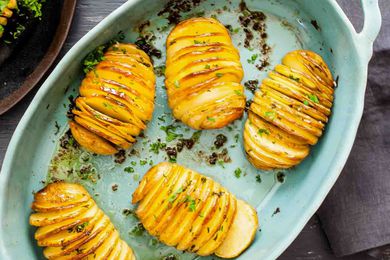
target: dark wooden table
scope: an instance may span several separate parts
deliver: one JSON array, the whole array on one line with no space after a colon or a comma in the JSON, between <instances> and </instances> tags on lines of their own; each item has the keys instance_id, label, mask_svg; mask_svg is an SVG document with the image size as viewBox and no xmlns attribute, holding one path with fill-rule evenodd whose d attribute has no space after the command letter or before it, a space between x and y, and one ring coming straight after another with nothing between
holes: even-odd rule
<instances>
[{"instance_id":1,"label":"dark wooden table","mask_svg":"<svg viewBox=\"0 0 390 260\"><path fill-rule=\"evenodd\" d=\"M301 233L293 243L284 253L279 259L286 260L293 260L291 259L302 260L321 259L328 260L334 259L347 260L367 260L374 259L363 253L341 258L336 258L332 253L325 235L321 227L318 217L315 214ZM60 58L87 32L112 11L121 5L126 0L79 0L77 7L75 16L70 34L61 53ZM9 142L14 131L18 123L38 89L36 88L17 105L5 114L0 117L0 165L1 165ZM339 0L344 4L347 2Z\"/></svg>"}]
</instances>

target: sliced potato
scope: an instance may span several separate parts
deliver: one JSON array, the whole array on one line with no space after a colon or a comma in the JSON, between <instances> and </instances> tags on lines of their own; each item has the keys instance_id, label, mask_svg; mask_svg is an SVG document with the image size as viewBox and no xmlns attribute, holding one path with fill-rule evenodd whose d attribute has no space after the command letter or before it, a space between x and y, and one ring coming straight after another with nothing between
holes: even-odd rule
<instances>
[{"instance_id":1,"label":"sliced potato","mask_svg":"<svg viewBox=\"0 0 390 260\"><path fill-rule=\"evenodd\" d=\"M215 19L199 17L189 19L180 23L172 30L167 39L167 48L166 77L165 84L167 88L168 102L173 112L174 117L195 129L214 129L223 127L243 115L245 104L244 88L240 83L243 77L243 71L238 52L233 45L228 32L224 26Z\"/></svg>"},{"instance_id":2,"label":"sliced potato","mask_svg":"<svg viewBox=\"0 0 390 260\"><path fill-rule=\"evenodd\" d=\"M68 245L76 241L86 237L90 235L92 230L98 221L103 217L104 214L100 209L97 214L89 221L75 226L72 228L64 230L60 232L38 240L38 245L42 247L63 247Z\"/></svg>"},{"instance_id":3,"label":"sliced potato","mask_svg":"<svg viewBox=\"0 0 390 260\"><path fill-rule=\"evenodd\" d=\"M192 184L193 189L189 191L183 199L177 201L177 210L173 211L172 209L169 223L165 227L165 228L159 235L159 239L164 243L171 246L176 246L186 234L188 227L199 214L201 208L203 203L204 197L207 191L208 184L203 184L200 178L202 178L198 175L193 177Z\"/></svg>"},{"instance_id":4,"label":"sliced potato","mask_svg":"<svg viewBox=\"0 0 390 260\"><path fill-rule=\"evenodd\" d=\"M117 152L117 149L109 142L105 139L94 133L81 126L75 122L70 120L69 124L72 135L75 139L82 147L91 152L104 155L108 155L113 154Z\"/></svg>"},{"instance_id":5,"label":"sliced potato","mask_svg":"<svg viewBox=\"0 0 390 260\"><path fill-rule=\"evenodd\" d=\"M34 211L43 212L55 210L59 210L76 206L87 201L91 198L86 190L82 186L75 184L71 184L62 182L58 182L47 186L43 189L34 194L34 201L31 206Z\"/></svg>"},{"instance_id":6,"label":"sliced potato","mask_svg":"<svg viewBox=\"0 0 390 260\"><path fill-rule=\"evenodd\" d=\"M49 259L135 259L134 254L127 244L120 239L118 232L105 214L101 211L85 189L81 185L62 182L50 184L35 194L35 200L32 205L35 211L30 217L30 223L35 226L39 227L35 234L39 246L44 246L43 255ZM90 200L84 201L85 196ZM66 199L70 200L64 205ZM56 202L60 206L55 206Z\"/></svg>"},{"instance_id":7,"label":"sliced potato","mask_svg":"<svg viewBox=\"0 0 390 260\"><path fill-rule=\"evenodd\" d=\"M31 225L38 226L45 226L57 223L80 215L84 212L89 209L95 204L93 200L91 198L91 200L71 208L68 208L63 210L38 213L31 214L29 220Z\"/></svg>"},{"instance_id":8,"label":"sliced potato","mask_svg":"<svg viewBox=\"0 0 390 260\"><path fill-rule=\"evenodd\" d=\"M267 170L278 168L290 168L300 163L309 153L310 145L315 145L323 133L330 114L333 101L334 85L332 76L325 62L319 55L307 50L299 50L288 53L283 59L282 64L275 66L275 71L269 73L269 77L264 79L260 87L256 92L252 103L249 109L249 115L244 130L244 147L249 161L257 168Z\"/></svg>"},{"instance_id":9,"label":"sliced potato","mask_svg":"<svg viewBox=\"0 0 390 260\"><path fill-rule=\"evenodd\" d=\"M198 255L205 256L212 254L221 244L225 239L231 226L233 221L236 214L236 206L237 202L236 198L232 195L230 195L229 208L225 216L223 221L217 231L209 241L205 244L196 252Z\"/></svg>"},{"instance_id":10,"label":"sliced potato","mask_svg":"<svg viewBox=\"0 0 390 260\"><path fill-rule=\"evenodd\" d=\"M83 147L90 151L98 154L107 155L113 154L117 152L118 148L127 149L135 142L135 138L146 128L146 124L152 117L154 106L155 84L155 77L152 64L149 57L144 52L134 45L130 44L120 44L118 43L109 48L104 55L104 59L96 65L93 71L88 72L80 87L80 95L75 102L75 107L72 111L75 119L70 122L76 122L77 124L70 123L72 134L74 133L76 141Z\"/></svg>"},{"instance_id":11,"label":"sliced potato","mask_svg":"<svg viewBox=\"0 0 390 260\"><path fill-rule=\"evenodd\" d=\"M225 239L219 247L215 252L216 255L223 258L233 258L239 256L253 241L255 237L257 231L258 225L258 219L256 211L250 205L245 202L241 200L237 200L237 208L235 216L232 224Z\"/></svg>"},{"instance_id":12,"label":"sliced potato","mask_svg":"<svg viewBox=\"0 0 390 260\"><path fill-rule=\"evenodd\" d=\"M133 203L139 203L136 213L144 227L150 234L155 236L162 242L167 245L176 247L179 250L185 250L195 252L199 255L204 256L213 254L229 236L229 232L237 215L236 211L238 210L237 199L219 184L215 182L211 179L193 171L185 168L176 164L164 162L157 165L151 168L140 182L140 186L138 187L133 195ZM248 244L235 246L238 248L246 248ZM141 212L139 212L139 206L143 206ZM247 243L248 238L245 238L244 243ZM179 190L178 187L184 187ZM254 240L252 237L248 240ZM253 236L250 232L248 235Z\"/></svg>"}]
</instances>

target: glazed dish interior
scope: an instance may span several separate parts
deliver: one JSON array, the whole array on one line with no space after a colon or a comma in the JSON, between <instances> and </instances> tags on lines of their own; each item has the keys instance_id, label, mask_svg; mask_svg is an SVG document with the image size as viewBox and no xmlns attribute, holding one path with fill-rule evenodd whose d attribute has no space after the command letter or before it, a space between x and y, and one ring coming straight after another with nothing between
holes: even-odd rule
<instances>
[{"instance_id":1,"label":"glazed dish interior","mask_svg":"<svg viewBox=\"0 0 390 260\"><path fill-rule=\"evenodd\" d=\"M331 1L269 1L246 1L249 10L263 12L265 17L259 34L246 44L248 37L238 17L243 14L239 7L240 1L201 1L189 11L180 13L182 19L198 16L215 17L223 24L230 26L233 45L239 50L244 73L242 84L251 80L262 81L282 59L286 53L299 49L308 49L320 54L327 63L338 86L335 91L334 108L323 136L311 150L310 154L299 166L286 170L261 171L253 167L245 156L242 131L247 115L224 128L198 132L175 120L167 103L167 97L163 75L157 72L156 85L156 95L153 120L149 122L143 136L120 158L113 156L95 156L87 152L72 148L65 153L62 145L68 129L68 119L64 116L69 109L70 99L79 95L79 86L83 77L81 66L82 59L97 46L106 42L122 31L125 36L124 42L136 42L139 38L140 25L149 24L141 29L144 34L154 36L152 43L156 50L165 50L165 41L173 26L167 23L167 14L157 15L166 5L163 1L144 0L136 2L116 14L121 18L111 21L94 37L93 42L81 43L79 52L73 54L76 60L65 68L63 73L55 76L55 86L48 91L30 120L17 147L18 160L12 163L13 175L9 182L7 193L12 199L5 202L2 224L4 234L7 238L4 245L21 248L20 252L13 252L13 258L27 251L38 259L42 255L32 239L34 231L25 220L30 214L29 207L32 201L31 192L42 188L41 181L60 180L82 183L102 210L108 215L117 229L121 231L121 238L127 242L139 259L155 259L172 254L180 255L180 259L194 259L196 255L179 251L161 244L145 232L137 232L138 220L132 215L131 195L137 187L139 181L152 165L171 159L169 154L154 148L164 142L168 146L175 145L180 138L190 138L197 134L199 139L190 149L184 148L175 159L180 164L214 179L240 198L256 208L259 216L259 225L254 242L239 258L249 259L256 254L259 258L277 256L285 246L285 241L291 241L312 213L312 200L323 190L322 183L328 180L327 172L343 167L332 163L338 155L338 148L343 147L343 139L347 135L355 113L359 110L359 99L355 87L360 78L354 76L354 71L358 70L356 62L345 63L346 58L355 61L357 56L353 43L347 40L349 33ZM165 65L165 51L153 57L155 69ZM214 143L218 135L225 135L227 139L222 148L216 149ZM174 127L176 138L170 140L168 126ZM252 92L245 88L247 100L254 98ZM22 235L13 231L15 226L24 231ZM210 164L210 157L214 152L216 160ZM24 177L14 178L17 174ZM213 256L205 259L217 258Z\"/></svg>"}]
</instances>

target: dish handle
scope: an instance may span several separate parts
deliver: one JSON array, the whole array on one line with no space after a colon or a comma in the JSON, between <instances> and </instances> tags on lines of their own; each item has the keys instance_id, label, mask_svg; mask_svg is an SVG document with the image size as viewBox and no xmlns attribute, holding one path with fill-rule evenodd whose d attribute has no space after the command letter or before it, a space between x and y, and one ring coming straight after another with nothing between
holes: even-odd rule
<instances>
[{"instance_id":1,"label":"dish handle","mask_svg":"<svg viewBox=\"0 0 390 260\"><path fill-rule=\"evenodd\" d=\"M382 19L380 10L378 0L361 0L361 3L364 15L364 22L363 29L356 35L358 46L360 50L360 53L368 62L372 55L373 49L373 43L379 33L381 27Z\"/></svg>"}]
</instances>

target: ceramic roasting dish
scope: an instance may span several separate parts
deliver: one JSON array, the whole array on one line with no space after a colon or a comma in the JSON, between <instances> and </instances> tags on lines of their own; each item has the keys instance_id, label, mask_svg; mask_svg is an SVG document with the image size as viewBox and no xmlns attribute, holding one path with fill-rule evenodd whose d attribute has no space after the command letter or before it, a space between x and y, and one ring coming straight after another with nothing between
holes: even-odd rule
<instances>
[{"instance_id":1,"label":"ceramic roasting dish","mask_svg":"<svg viewBox=\"0 0 390 260\"><path fill-rule=\"evenodd\" d=\"M226 187L236 196L245 200L258 210L260 228L253 243L238 259L275 259L288 247L320 205L342 170L352 146L363 110L368 62L372 54L372 44L380 29L381 18L377 0L362 0L365 22L361 32L357 33L335 0L313 1L248 0L246 4L250 10L262 11L266 16L265 25L267 37L264 41L271 47L268 59L269 65L259 71L255 66L259 61L257 57L252 62L252 55L261 53L258 47L245 48L243 43L245 35L238 22L239 1L205 1L186 12L180 13L182 19L200 15L208 17L215 15L224 25L231 25L233 43L239 49L245 73L244 82L255 79L262 80L287 52L296 49L310 49L320 54L328 64L335 79L338 79L333 110L324 135L305 160L298 166L286 171L259 171L252 167L245 157L242 142L242 130L246 117L223 129L202 131L200 138L191 150L185 149L177 157L178 163L211 177ZM143 29L153 33L155 37L152 44L163 53L161 58L154 57L154 66L159 67L165 63L165 40L171 28L167 23L166 14L158 15L168 1L130 0L106 18L77 43L65 56L42 86L19 124L10 143L0 175L0 259L42 259L42 250L37 247L33 237L34 230L28 223L33 192L43 188L42 182L54 177L82 183L121 233L122 238L131 246L139 259L158 259L171 254L176 255L183 259L196 259L196 255L180 252L156 242L147 233L133 232L138 220L127 212L132 212L131 195L138 185L138 181L151 165L166 160L166 154L161 152L156 155L150 147L159 139L165 142L166 134L160 127L175 124L177 134L187 138L196 132L179 123L175 123L168 108L163 75L157 78L155 111L144 137L137 142L124 158L105 156L94 156L85 152L75 151L67 159L52 160L60 148L60 139L68 129L66 113L69 105L69 96L78 96L78 88L83 75L81 65L83 58L96 47L110 40L120 31L125 32L124 42L136 42L140 27L147 19L151 23ZM217 134L224 134L228 140L225 146L231 161L209 165L200 154L209 154L213 152L212 144ZM88 175L80 177L80 168L88 166ZM239 179L235 171L238 167L242 170ZM246 90L247 99L253 98L251 92ZM259 59L267 58L260 54Z\"/></svg>"}]
</instances>

